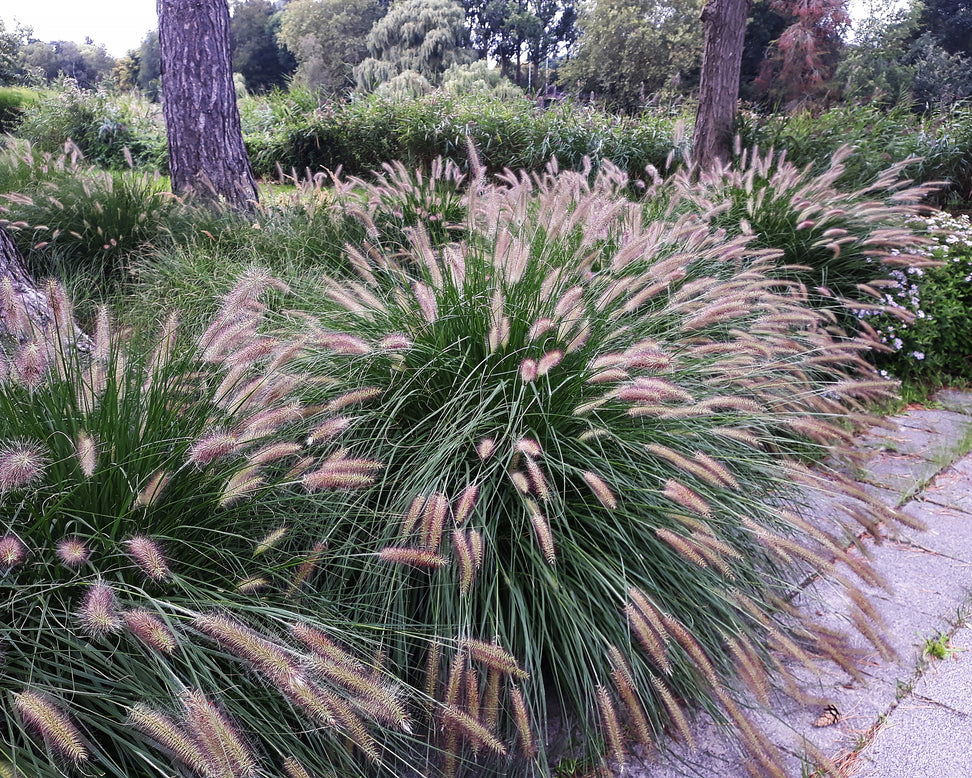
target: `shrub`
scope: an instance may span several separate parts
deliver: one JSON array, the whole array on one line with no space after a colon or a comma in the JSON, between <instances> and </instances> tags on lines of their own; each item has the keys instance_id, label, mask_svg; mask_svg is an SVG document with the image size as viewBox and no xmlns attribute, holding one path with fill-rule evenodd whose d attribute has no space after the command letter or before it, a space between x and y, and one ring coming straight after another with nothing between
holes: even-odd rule
<instances>
[{"instance_id":1,"label":"shrub","mask_svg":"<svg viewBox=\"0 0 972 778\"><path fill-rule=\"evenodd\" d=\"M32 90L18 87L0 87L0 134L10 132L19 124L24 108L38 99L38 94Z\"/></svg>"},{"instance_id":2,"label":"shrub","mask_svg":"<svg viewBox=\"0 0 972 778\"><path fill-rule=\"evenodd\" d=\"M410 167L428 166L439 156L465 166L467 135L476 145L487 168L493 172L522 169L541 172L554 155L563 168L580 168L587 156L598 166L602 160L611 160L624 167L633 178L643 178L647 164L662 168L672 154L682 155L686 140L675 130L679 117L662 114L646 115L637 119L623 118L564 102L545 111L528 99L493 93L458 95L438 91L407 101L372 95L346 103L330 102L323 106L289 107L283 95L274 96L263 110L247 109L244 114L244 133L256 170L262 175L273 175L278 164L285 170L318 172L322 168L360 175L380 169L383 164L398 160Z\"/></svg>"},{"instance_id":3,"label":"shrub","mask_svg":"<svg viewBox=\"0 0 972 778\"><path fill-rule=\"evenodd\" d=\"M165 171L167 164L165 134L158 108L138 97L112 95L100 88L94 91L80 89L72 79L64 78L55 85L55 89L28 106L16 131L18 136L31 142L41 152L58 153L67 141L72 141L91 162L110 169L123 170L133 166Z\"/></svg>"},{"instance_id":4,"label":"shrub","mask_svg":"<svg viewBox=\"0 0 972 778\"><path fill-rule=\"evenodd\" d=\"M115 329L103 310L90 342L73 330L70 301L58 286L47 287L57 320L43 332L31 327L7 280L0 291L0 307L12 337L4 346L0 425L0 598L4 611L0 770L46 778L73 772L116 776L184 774L236 778L265 774L363 775L377 764L390 775L407 773L415 742L404 731L415 693L387 673L375 655L390 628L347 621L320 598L309 599L317 587L324 547L311 513L300 518L290 501L301 498L301 478L317 466L301 444L303 410L293 393L303 380L292 359L294 346L259 334L267 292L280 284L252 272L225 298L221 312L199 339L181 336L171 316L151 349L143 350Z\"/></svg>"},{"instance_id":5,"label":"shrub","mask_svg":"<svg viewBox=\"0 0 972 778\"><path fill-rule=\"evenodd\" d=\"M740 237L727 239L692 217L651 224L623 195L628 181L616 168L506 179L488 186L474 160L463 236L436 249L422 225L410 230L407 251L391 253L372 241L347 249L357 279L323 278L326 307L301 330L314 374L328 377L318 388L308 387L308 403L321 409L309 445L341 443L345 458L320 471L319 487L361 486L358 500L321 505L331 555L324 566L324 596L370 621L398 627L386 655L402 677L440 699L465 725L423 729L443 752L442 771L450 773L456 748L494 774L527 774L547 761L542 732L560 700L566 718L600 734L611 757L623 762L621 729L647 742L671 731L690 741L683 704L696 705L734 724L761 769L780 775L774 750L737 703L742 684L765 702L771 678L783 670L767 647L808 663L814 655L849 666L844 638L788 608L796 570L829 574L833 558L873 583L875 575L848 547L854 536L842 518L801 511L807 492L840 488L802 462L838 450L869 401L895 389L854 355L868 345L829 333L827 316L809 309L803 286L773 279L774 264ZM522 748L512 763L489 753L473 720L490 732L510 731L518 721ZM841 503L849 516L871 528L894 513L858 492ZM397 207L390 178L367 197L379 210ZM500 668L518 681L504 701L496 696ZM863 610L853 622L887 653ZM418 178L400 186L400 202L409 198ZM835 578L860 603L850 579L842 573ZM450 663L439 644L463 649ZM377 459L386 466L375 475L363 464Z\"/></svg>"},{"instance_id":6,"label":"shrub","mask_svg":"<svg viewBox=\"0 0 972 778\"><path fill-rule=\"evenodd\" d=\"M883 291L883 302L897 314L861 311L862 318L877 330L878 337L891 351L879 360L883 367L904 381L936 384L972 380L972 227L968 216L953 217L941 212L922 220L921 225L934 240L930 247L902 255L902 266L892 271L891 282ZM938 261L937 266L928 266L928 257Z\"/></svg>"}]
</instances>

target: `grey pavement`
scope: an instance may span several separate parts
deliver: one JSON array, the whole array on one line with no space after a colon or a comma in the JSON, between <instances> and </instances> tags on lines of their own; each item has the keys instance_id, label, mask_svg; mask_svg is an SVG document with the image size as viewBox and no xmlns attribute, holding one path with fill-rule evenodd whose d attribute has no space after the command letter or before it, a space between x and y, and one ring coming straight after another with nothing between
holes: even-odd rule
<instances>
[{"instance_id":1,"label":"grey pavement","mask_svg":"<svg viewBox=\"0 0 972 778\"><path fill-rule=\"evenodd\" d=\"M854 643L865 653L860 681L834 667L824 667L818 676L803 672L803 691L815 701L799 703L782 695L768 711L754 702L750 714L784 756L785 775L794 778L972 778L972 441L972 392L948 390L937 393L933 407L911 409L889 420L890 426L872 429L858 441L863 458L853 475L869 492L924 524L925 530L891 526L880 544L868 537L873 567L887 579L891 589L863 589L886 623L887 640L899 656L890 661L884 659L862 638ZM712 722L699 716L694 725L697 748L691 752L676 745L663 752L645 752L634 746L625 767L615 766L614 774L638 778L742 778L749 775L741 748ZM829 583L814 584L798 596L799 607L814 608L836 626L847 625L841 610L847 597ZM813 726L829 703L839 711L839 720L831 726Z\"/></svg>"}]
</instances>

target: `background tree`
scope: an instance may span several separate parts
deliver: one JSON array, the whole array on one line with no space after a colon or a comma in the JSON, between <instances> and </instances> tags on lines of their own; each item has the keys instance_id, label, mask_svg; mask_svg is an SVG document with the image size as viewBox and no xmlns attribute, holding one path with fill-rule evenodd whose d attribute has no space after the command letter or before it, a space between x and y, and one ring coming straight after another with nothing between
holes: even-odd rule
<instances>
[{"instance_id":1,"label":"background tree","mask_svg":"<svg viewBox=\"0 0 972 778\"><path fill-rule=\"evenodd\" d=\"M81 87L91 87L104 75L108 74L114 62L104 49L89 43L81 46L72 41L56 41L48 43L33 40L24 48L22 57L25 67L49 82L53 81L60 75L75 79Z\"/></svg>"},{"instance_id":2,"label":"background tree","mask_svg":"<svg viewBox=\"0 0 972 778\"><path fill-rule=\"evenodd\" d=\"M851 20L847 10L848 0L773 0L772 7L790 22L777 41L770 46L755 84L757 90L774 102L780 102L792 107L803 99L823 96L836 69L843 44L843 39Z\"/></svg>"},{"instance_id":3,"label":"background tree","mask_svg":"<svg viewBox=\"0 0 972 778\"><path fill-rule=\"evenodd\" d=\"M889 9L883 12L872 3L868 13L854 26L854 41L847 46L835 75L845 95L852 99L891 105L910 98L915 79L915 66L909 61L911 45L918 23L918 8Z\"/></svg>"},{"instance_id":4,"label":"background tree","mask_svg":"<svg viewBox=\"0 0 972 778\"><path fill-rule=\"evenodd\" d=\"M365 41L368 33L385 12L386 6L377 0L293 0L282 10L277 39L297 61L295 82L311 88L337 92L354 87L353 67L367 57L368 51Z\"/></svg>"},{"instance_id":5,"label":"background tree","mask_svg":"<svg viewBox=\"0 0 972 778\"><path fill-rule=\"evenodd\" d=\"M21 51L23 44L23 29L7 30L2 19L0 19L0 85L12 84L17 80L21 70Z\"/></svg>"},{"instance_id":6,"label":"background tree","mask_svg":"<svg viewBox=\"0 0 972 778\"><path fill-rule=\"evenodd\" d=\"M704 28L704 46L701 71L698 106L693 136L693 151L695 163L702 168L709 167L719 160L726 161L730 154L734 119L737 105L743 47L750 0L708 0L702 12Z\"/></svg>"},{"instance_id":7,"label":"background tree","mask_svg":"<svg viewBox=\"0 0 972 778\"><path fill-rule=\"evenodd\" d=\"M972 4L967 0L924 0L920 5L919 28L924 33L929 33L946 52L972 58Z\"/></svg>"},{"instance_id":8,"label":"background tree","mask_svg":"<svg viewBox=\"0 0 972 778\"><path fill-rule=\"evenodd\" d=\"M177 194L192 194L207 201L221 196L237 208L248 210L257 199L257 189L243 140L231 68L230 35L230 18L227 0L158 0L159 36L162 63L163 109L167 135L169 168L173 192Z\"/></svg>"},{"instance_id":9,"label":"background tree","mask_svg":"<svg viewBox=\"0 0 972 778\"><path fill-rule=\"evenodd\" d=\"M133 90L138 88L138 79L140 67L140 61L137 50L132 49L116 61L115 65L112 71L112 77L119 88L125 90Z\"/></svg>"},{"instance_id":10,"label":"background tree","mask_svg":"<svg viewBox=\"0 0 972 778\"><path fill-rule=\"evenodd\" d=\"M280 14L270 0L245 0L234 7L231 23L233 47L232 66L234 71L243 75L248 89L252 91L264 91L269 88L284 86L287 78L296 69L297 63L292 53L278 43L277 37L280 27Z\"/></svg>"},{"instance_id":11,"label":"background tree","mask_svg":"<svg viewBox=\"0 0 972 778\"><path fill-rule=\"evenodd\" d=\"M704 0L599 0L581 16L578 23L581 33L576 57L560 67L559 79L562 84L577 88L583 94L593 92L614 109L632 111L642 107L646 96L674 83L683 90L697 83L702 51L702 33L698 23Z\"/></svg>"},{"instance_id":12,"label":"background tree","mask_svg":"<svg viewBox=\"0 0 972 778\"><path fill-rule=\"evenodd\" d=\"M751 5L751 12L747 21L740 75L740 97L745 100L760 99L764 96L756 91L754 83L758 76L770 45L779 38L789 23L773 6L772 0L756 0Z\"/></svg>"},{"instance_id":13,"label":"background tree","mask_svg":"<svg viewBox=\"0 0 972 778\"><path fill-rule=\"evenodd\" d=\"M376 23L368 35L366 42L370 56L354 69L355 77L360 89L370 91L402 74L414 72L433 84L439 83L442 73L452 65L470 62L476 58L470 46L463 7L452 0L400 0L391 7L386 15Z\"/></svg>"},{"instance_id":14,"label":"background tree","mask_svg":"<svg viewBox=\"0 0 972 778\"><path fill-rule=\"evenodd\" d=\"M137 52L139 65L138 76L138 87L152 100L158 100L161 95L161 55L158 31L149 31L142 41Z\"/></svg>"}]
</instances>

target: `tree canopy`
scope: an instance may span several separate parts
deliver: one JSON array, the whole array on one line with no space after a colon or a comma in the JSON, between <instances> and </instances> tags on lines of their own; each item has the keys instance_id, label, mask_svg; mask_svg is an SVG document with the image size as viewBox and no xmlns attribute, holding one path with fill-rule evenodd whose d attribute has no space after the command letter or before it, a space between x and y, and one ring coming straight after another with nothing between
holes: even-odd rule
<instances>
[{"instance_id":1,"label":"tree canopy","mask_svg":"<svg viewBox=\"0 0 972 778\"><path fill-rule=\"evenodd\" d=\"M353 68L369 54L365 39L377 20L383 15L386 6L377 0L292 0L281 13L278 39L295 58L298 65L295 77L296 82L311 88L335 92L351 88L354 84Z\"/></svg>"},{"instance_id":2,"label":"tree canopy","mask_svg":"<svg viewBox=\"0 0 972 778\"><path fill-rule=\"evenodd\" d=\"M599 0L581 16L578 25L581 31L580 46L576 58L564 64L560 71L561 84L584 94L592 91L611 107L629 111L642 107L647 96L664 88L685 89L697 84L702 51L702 28L698 21L704 0Z\"/></svg>"},{"instance_id":3,"label":"tree canopy","mask_svg":"<svg viewBox=\"0 0 972 778\"><path fill-rule=\"evenodd\" d=\"M354 69L359 88L370 91L383 82L387 82L404 73L414 72L433 84L438 84L445 70L454 65L473 61L476 55L469 46L469 37L463 7L452 0L400 0L393 4L386 15L376 23L367 36L366 43L370 56Z\"/></svg>"},{"instance_id":4,"label":"tree canopy","mask_svg":"<svg viewBox=\"0 0 972 778\"><path fill-rule=\"evenodd\" d=\"M281 87L285 85L287 77L296 69L296 61L291 53L278 43L277 36L280 26L280 14L270 0L245 0L234 7L231 25L233 46L232 55L233 70L243 75L247 88L254 91L263 91L274 86Z\"/></svg>"}]
</instances>

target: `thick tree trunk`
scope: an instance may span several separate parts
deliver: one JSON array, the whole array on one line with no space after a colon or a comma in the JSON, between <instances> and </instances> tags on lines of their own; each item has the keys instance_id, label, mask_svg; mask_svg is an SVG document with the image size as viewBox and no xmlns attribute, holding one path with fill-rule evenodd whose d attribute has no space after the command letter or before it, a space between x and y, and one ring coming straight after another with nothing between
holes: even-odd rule
<instances>
[{"instance_id":1,"label":"thick tree trunk","mask_svg":"<svg viewBox=\"0 0 972 778\"><path fill-rule=\"evenodd\" d=\"M701 16L704 26L704 45L697 116L693 138L693 155L695 163L703 169L712 165L716 160L727 161L731 153L733 125L738 97L740 73L747 18L750 10L750 0L708 0Z\"/></svg>"},{"instance_id":2,"label":"thick tree trunk","mask_svg":"<svg viewBox=\"0 0 972 778\"><path fill-rule=\"evenodd\" d=\"M91 348L91 342L88 336L80 330L67 311L62 312L66 321L58 321L48 293L39 288L25 267L23 258L14 242L4 229L0 228L0 338L24 341L42 334L61 333L73 342L81 352L88 352ZM4 290L7 284L9 280L9 288Z\"/></svg>"},{"instance_id":3,"label":"thick tree trunk","mask_svg":"<svg viewBox=\"0 0 972 778\"><path fill-rule=\"evenodd\" d=\"M167 131L169 166L173 192L177 194L192 193L204 199L224 198L237 208L250 209L257 199L256 185L243 141L231 66L230 18L227 0L157 0L164 116Z\"/></svg>"}]
</instances>

